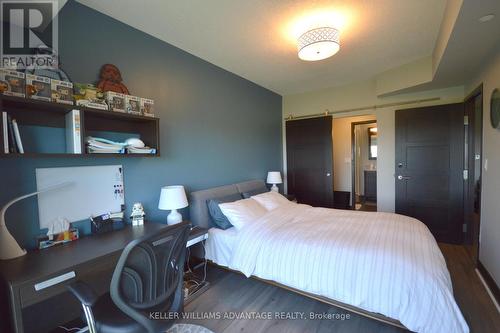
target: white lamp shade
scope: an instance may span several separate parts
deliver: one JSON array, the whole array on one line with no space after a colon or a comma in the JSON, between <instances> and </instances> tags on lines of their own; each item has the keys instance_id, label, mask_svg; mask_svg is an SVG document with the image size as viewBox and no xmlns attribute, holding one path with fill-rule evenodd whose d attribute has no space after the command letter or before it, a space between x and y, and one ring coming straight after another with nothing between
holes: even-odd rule
<instances>
[{"instance_id":1,"label":"white lamp shade","mask_svg":"<svg viewBox=\"0 0 500 333\"><path fill-rule=\"evenodd\" d=\"M265 181L269 184L281 184L282 182L281 173L278 171L269 171L267 177L267 181Z\"/></svg>"},{"instance_id":2,"label":"white lamp shade","mask_svg":"<svg viewBox=\"0 0 500 333\"><path fill-rule=\"evenodd\" d=\"M188 203L184 188L183 186L178 185L174 186L168 186L162 187L160 197L158 208L162 210L169 210L180 209L188 206Z\"/></svg>"}]
</instances>

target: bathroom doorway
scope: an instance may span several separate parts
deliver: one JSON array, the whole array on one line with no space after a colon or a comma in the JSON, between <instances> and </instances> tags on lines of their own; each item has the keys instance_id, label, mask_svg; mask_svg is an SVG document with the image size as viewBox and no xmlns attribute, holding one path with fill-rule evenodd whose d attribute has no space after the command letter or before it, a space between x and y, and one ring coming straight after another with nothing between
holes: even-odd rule
<instances>
[{"instance_id":1,"label":"bathroom doorway","mask_svg":"<svg viewBox=\"0 0 500 333\"><path fill-rule=\"evenodd\" d=\"M377 211L377 167L378 145L378 130L376 120L359 121L351 123L352 171L352 190L351 192L352 196L351 200L353 209L363 211Z\"/></svg>"}]
</instances>

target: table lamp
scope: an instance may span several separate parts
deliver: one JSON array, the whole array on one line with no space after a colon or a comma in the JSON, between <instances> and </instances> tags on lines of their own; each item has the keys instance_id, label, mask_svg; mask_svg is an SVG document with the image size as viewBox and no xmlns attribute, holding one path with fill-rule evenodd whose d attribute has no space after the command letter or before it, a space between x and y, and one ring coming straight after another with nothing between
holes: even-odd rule
<instances>
[{"instance_id":1,"label":"table lamp","mask_svg":"<svg viewBox=\"0 0 500 333\"><path fill-rule=\"evenodd\" d=\"M282 182L281 173L278 171L269 171L267 177L267 181L265 181L269 184L272 184L271 191L278 192L279 192L279 190L276 184L281 184Z\"/></svg>"},{"instance_id":2,"label":"table lamp","mask_svg":"<svg viewBox=\"0 0 500 333\"><path fill-rule=\"evenodd\" d=\"M159 202L158 208L162 210L172 210L167 217L167 224L171 225L182 222L182 216L177 210L188 206L188 203L185 192L184 187L179 185L174 186L168 186L162 187Z\"/></svg>"}]
</instances>

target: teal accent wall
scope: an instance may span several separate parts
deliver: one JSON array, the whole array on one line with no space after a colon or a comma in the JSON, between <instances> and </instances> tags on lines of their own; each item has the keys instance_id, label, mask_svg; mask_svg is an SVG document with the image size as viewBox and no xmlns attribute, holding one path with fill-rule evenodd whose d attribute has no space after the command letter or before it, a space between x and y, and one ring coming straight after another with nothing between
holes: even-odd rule
<instances>
[{"instance_id":1,"label":"teal accent wall","mask_svg":"<svg viewBox=\"0 0 500 333\"><path fill-rule=\"evenodd\" d=\"M62 67L75 82L96 82L101 64L112 63L120 68L125 83L133 95L155 99L155 112L161 119L161 158L44 158L0 159L0 173L1 177L0 206L15 197L36 190L35 169L41 167L57 167L122 164L124 168L125 194L128 214L133 202L143 202L148 218L155 222L165 222L168 212L158 210L157 205L161 186L181 183L190 191L252 179L264 179L268 170L282 170L281 154L282 148L281 130L282 104L281 96L166 43L78 3L71 1L59 13L59 42ZM7 213L8 226L14 236L21 244L31 249L34 245L34 237L40 233L38 225L38 209L35 197L13 205ZM188 210L183 210L183 215L188 216ZM49 135L42 140L51 140ZM83 197L81 204L86 205Z\"/></svg>"}]
</instances>

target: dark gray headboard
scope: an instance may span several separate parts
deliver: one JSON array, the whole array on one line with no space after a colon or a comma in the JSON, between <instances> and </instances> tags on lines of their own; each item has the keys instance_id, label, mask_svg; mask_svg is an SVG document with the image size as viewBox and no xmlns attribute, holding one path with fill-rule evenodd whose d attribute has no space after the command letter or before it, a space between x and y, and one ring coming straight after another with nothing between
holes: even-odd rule
<instances>
[{"instance_id":1,"label":"dark gray headboard","mask_svg":"<svg viewBox=\"0 0 500 333\"><path fill-rule=\"evenodd\" d=\"M224 197L232 194L236 194L250 191L266 187L264 180L251 180L245 182L207 189L190 193L190 218L192 224L205 228L210 228L214 226L209 215L207 204L207 200Z\"/></svg>"}]
</instances>

